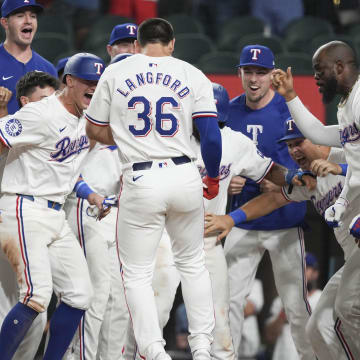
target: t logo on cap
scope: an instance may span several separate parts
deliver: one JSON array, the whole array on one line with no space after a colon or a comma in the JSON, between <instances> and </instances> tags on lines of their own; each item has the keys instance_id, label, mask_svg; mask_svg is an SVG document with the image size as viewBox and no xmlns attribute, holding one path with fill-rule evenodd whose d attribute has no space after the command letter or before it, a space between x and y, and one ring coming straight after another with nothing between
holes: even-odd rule
<instances>
[{"instance_id":1,"label":"t logo on cap","mask_svg":"<svg viewBox=\"0 0 360 360\"><path fill-rule=\"evenodd\" d=\"M251 51L253 55L252 58L254 60L258 60L258 54L262 53L261 52L261 49L250 49L250 53Z\"/></svg>"},{"instance_id":2,"label":"t logo on cap","mask_svg":"<svg viewBox=\"0 0 360 360\"><path fill-rule=\"evenodd\" d=\"M137 26L135 25L127 25L126 28L129 29L130 29L129 32L130 35L135 35L135 31L137 28Z\"/></svg>"},{"instance_id":3,"label":"t logo on cap","mask_svg":"<svg viewBox=\"0 0 360 360\"><path fill-rule=\"evenodd\" d=\"M293 125L295 123L293 119L290 119L286 121L286 122L288 126L288 131L290 131L294 130Z\"/></svg>"},{"instance_id":4,"label":"t logo on cap","mask_svg":"<svg viewBox=\"0 0 360 360\"><path fill-rule=\"evenodd\" d=\"M103 64L101 63L96 62L95 64L94 62L94 66L97 68L96 74L101 75L101 71L103 67Z\"/></svg>"}]
</instances>

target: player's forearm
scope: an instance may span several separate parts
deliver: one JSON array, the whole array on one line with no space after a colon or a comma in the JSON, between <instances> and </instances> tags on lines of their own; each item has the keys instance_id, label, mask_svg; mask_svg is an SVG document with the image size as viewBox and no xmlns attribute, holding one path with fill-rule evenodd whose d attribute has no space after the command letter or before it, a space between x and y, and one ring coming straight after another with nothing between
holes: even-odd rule
<instances>
[{"instance_id":1,"label":"player's forearm","mask_svg":"<svg viewBox=\"0 0 360 360\"><path fill-rule=\"evenodd\" d=\"M315 144L331 146L337 147L341 147L338 125L330 126L324 126L304 105L298 97L297 97L287 103L290 112L296 124L304 136Z\"/></svg>"},{"instance_id":2,"label":"player's forearm","mask_svg":"<svg viewBox=\"0 0 360 360\"><path fill-rule=\"evenodd\" d=\"M274 163L271 169L267 175L264 178L272 182L277 185L282 186L286 185L286 181L285 179L288 169L280 164Z\"/></svg>"},{"instance_id":3,"label":"player's forearm","mask_svg":"<svg viewBox=\"0 0 360 360\"><path fill-rule=\"evenodd\" d=\"M8 111L7 106L0 106L0 118L4 117L8 115Z\"/></svg>"},{"instance_id":4,"label":"player's forearm","mask_svg":"<svg viewBox=\"0 0 360 360\"><path fill-rule=\"evenodd\" d=\"M88 122L86 125L86 133L90 140L92 140L108 145L116 145L114 141L110 126L98 126Z\"/></svg>"},{"instance_id":5,"label":"player's forearm","mask_svg":"<svg viewBox=\"0 0 360 360\"><path fill-rule=\"evenodd\" d=\"M273 192L268 192L260 195L252 199L248 202L243 205L240 209L242 209L246 215L246 220L249 221L254 220L260 217L267 215L273 211L289 203L288 202L281 193Z\"/></svg>"}]
</instances>

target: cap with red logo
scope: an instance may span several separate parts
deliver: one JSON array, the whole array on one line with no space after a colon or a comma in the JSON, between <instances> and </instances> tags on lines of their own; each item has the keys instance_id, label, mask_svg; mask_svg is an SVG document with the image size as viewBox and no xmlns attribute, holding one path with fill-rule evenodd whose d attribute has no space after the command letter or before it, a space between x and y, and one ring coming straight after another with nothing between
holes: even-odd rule
<instances>
[{"instance_id":1,"label":"cap with red logo","mask_svg":"<svg viewBox=\"0 0 360 360\"><path fill-rule=\"evenodd\" d=\"M21 8L30 7L34 9L38 13L43 11L43 7L42 5L37 3L36 0L5 0L2 5L1 8L1 15L2 17L6 17L10 15L14 12L20 10Z\"/></svg>"},{"instance_id":2,"label":"cap with red logo","mask_svg":"<svg viewBox=\"0 0 360 360\"><path fill-rule=\"evenodd\" d=\"M249 45L244 47L241 53L240 58L240 63L236 67L247 66L257 66L272 69L275 67L274 55L272 51L267 47L260 45Z\"/></svg>"}]
</instances>

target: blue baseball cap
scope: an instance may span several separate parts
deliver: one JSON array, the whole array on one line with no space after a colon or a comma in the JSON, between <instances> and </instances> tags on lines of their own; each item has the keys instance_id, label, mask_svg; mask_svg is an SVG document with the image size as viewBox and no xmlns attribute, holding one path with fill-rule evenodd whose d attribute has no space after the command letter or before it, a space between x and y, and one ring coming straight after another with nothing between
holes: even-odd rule
<instances>
[{"instance_id":1,"label":"blue baseball cap","mask_svg":"<svg viewBox=\"0 0 360 360\"><path fill-rule=\"evenodd\" d=\"M270 69L273 69L275 66L274 54L269 48L261 45L248 45L243 48L240 57L240 63L236 67L247 66L257 66Z\"/></svg>"},{"instance_id":2,"label":"blue baseball cap","mask_svg":"<svg viewBox=\"0 0 360 360\"><path fill-rule=\"evenodd\" d=\"M58 73L64 70L66 64L70 57L67 57L59 59L58 63L57 61L56 69Z\"/></svg>"},{"instance_id":3,"label":"blue baseball cap","mask_svg":"<svg viewBox=\"0 0 360 360\"><path fill-rule=\"evenodd\" d=\"M305 258L307 268L308 267L312 267L316 269L318 268L318 261L316 257L313 253L306 253Z\"/></svg>"},{"instance_id":4,"label":"blue baseball cap","mask_svg":"<svg viewBox=\"0 0 360 360\"><path fill-rule=\"evenodd\" d=\"M294 139L297 138L305 138L296 125L294 120L292 118L288 118L285 122L284 124L285 132L284 130L285 135L280 139L279 138L278 143L288 140Z\"/></svg>"},{"instance_id":5,"label":"blue baseball cap","mask_svg":"<svg viewBox=\"0 0 360 360\"><path fill-rule=\"evenodd\" d=\"M126 23L124 24L116 25L113 29L110 36L109 45L113 45L116 41L127 39L137 39L137 30L138 28L136 24L132 23Z\"/></svg>"},{"instance_id":6,"label":"blue baseball cap","mask_svg":"<svg viewBox=\"0 0 360 360\"><path fill-rule=\"evenodd\" d=\"M2 17L6 17L10 15L17 10L27 7L31 7L38 13L39 13L43 11L43 6L37 3L36 0L5 0L2 5L1 10L1 15Z\"/></svg>"},{"instance_id":7,"label":"blue baseball cap","mask_svg":"<svg viewBox=\"0 0 360 360\"><path fill-rule=\"evenodd\" d=\"M123 54L118 54L111 59L110 64L114 64L115 63L123 60L128 57L132 56L134 54L128 53L121 53Z\"/></svg>"}]
</instances>

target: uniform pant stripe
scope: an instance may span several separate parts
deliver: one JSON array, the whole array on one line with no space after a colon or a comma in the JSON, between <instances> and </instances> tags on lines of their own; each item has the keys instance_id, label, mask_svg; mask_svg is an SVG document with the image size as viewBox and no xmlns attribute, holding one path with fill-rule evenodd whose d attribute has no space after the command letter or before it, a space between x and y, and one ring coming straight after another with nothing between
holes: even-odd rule
<instances>
[{"instance_id":1,"label":"uniform pant stripe","mask_svg":"<svg viewBox=\"0 0 360 360\"><path fill-rule=\"evenodd\" d=\"M355 359L351 352L351 351L340 328L341 324L341 320L338 318L337 317L334 327L335 331L338 338L344 350L346 355L349 360L353 360Z\"/></svg>"},{"instance_id":2,"label":"uniform pant stripe","mask_svg":"<svg viewBox=\"0 0 360 360\"><path fill-rule=\"evenodd\" d=\"M31 298L33 294L33 286L31 278L29 263L27 251L25 238L24 225L22 213L22 208L23 198L18 195L16 202L16 216L18 224L18 233L21 253L24 265L24 270L25 278L27 286L27 291L26 295L23 300L23 304L27 304Z\"/></svg>"},{"instance_id":3,"label":"uniform pant stripe","mask_svg":"<svg viewBox=\"0 0 360 360\"><path fill-rule=\"evenodd\" d=\"M83 226L83 209L84 199L80 199L79 197L77 205L77 221L78 235L79 241L84 253L86 259L86 253L85 240Z\"/></svg>"},{"instance_id":4,"label":"uniform pant stripe","mask_svg":"<svg viewBox=\"0 0 360 360\"><path fill-rule=\"evenodd\" d=\"M310 316L312 312L310 304L308 300L307 284L306 273L305 251L304 240L304 235L303 231L301 227L298 227L298 233L300 242L300 246L302 263L302 267L303 287L303 297L306 307L308 313Z\"/></svg>"},{"instance_id":5,"label":"uniform pant stripe","mask_svg":"<svg viewBox=\"0 0 360 360\"><path fill-rule=\"evenodd\" d=\"M83 319L81 319L80 322L78 329L79 333L79 339L80 355L80 360L83 360L83 352L82 335L82 323Z\"/></svg>"}]
</instances>

